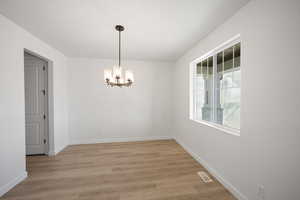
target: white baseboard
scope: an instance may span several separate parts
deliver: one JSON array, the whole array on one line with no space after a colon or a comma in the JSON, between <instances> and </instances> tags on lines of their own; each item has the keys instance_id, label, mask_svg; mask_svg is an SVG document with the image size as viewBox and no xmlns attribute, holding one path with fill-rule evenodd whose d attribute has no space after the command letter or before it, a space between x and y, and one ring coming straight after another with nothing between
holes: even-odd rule
<instances>
[{"instance_id":1,"label":"white baseboard","mask_svg":"<svg viewBox=\"0 0 300 200\"><path fill-rule=\"evenodd\" d=\"M145 136L143 137L137 137L119 138L114 138L96 139L86 139L72 140L70 143L70 145L81 144L86 144L103 143L120 142L124 142L141 141L159 140L173 139L172 137L168 136Z\"/></svg>"},{"instance_id":2,"label":"white baseboard","mask_svg":"<svg viewBox=\"0 0 300 200\"><path fill-rule=\"evenodd\" d=\"M24 172L9 182L5 185L1 187L0 188L0 197L2 196L11 189L21 182L26 178L27 178L27 173L25 170Z\"/></svg>"},{"instance_id":3,"label":"white baseboard","mask_svg":"<svg viewBox=\"0 0 300 200\"><path fill-rule=\"evenodd\" d=\"M56 155L68 146L69 145L66 145L62 146L58 148L54 151L53 150L48 152L48 155L51 156L55 156Z\"/></svg>"},{"instance_id":4,"label":"white baseboard","mask_svg":"<svg viewBox=\"0 0 300 200\"><path fill-rule=\"evenodd\" d=\"M213 168L204 160L198 155L195 153L186 145L177 138L174 138L178 144L179 143L196 161L197 161L214 176L220 183L234 195L237 199L242 200L248 200L248 198L239 191L228 181L223 177Z\"/></svg>"},{"instance_id":5,"label":"white baseboard","mask_svg":"<svg viewBox=\"0 0 300 200\"><path fill-rule=\"evenodd\" d=\"M48 152L48 156L55 156L55 154L56 156L55 151L51 150L53 151L50 151Z\"/></svg>"}]
</instances>

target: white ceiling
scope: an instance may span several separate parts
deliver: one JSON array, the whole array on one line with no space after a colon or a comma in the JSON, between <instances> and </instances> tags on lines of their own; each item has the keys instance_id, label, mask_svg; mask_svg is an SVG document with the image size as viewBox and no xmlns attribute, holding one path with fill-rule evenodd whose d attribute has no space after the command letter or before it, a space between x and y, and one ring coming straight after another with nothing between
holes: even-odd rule
<instances>
[{"instance_id":1,"label":"white ceiling","mask_svg":"<svg viewBox=\"0 0 300 200\"><path fill-rule=\"evenodd\" d=\"M113 27L117 24L121 24L125 26L125 32L122 33L123 56L129 59L154 60L160 60L171 61L175 60L202 38L232 15L250 0L0 0L0 13L9 18L33 34L70 57L107 58L115 58L117 55L117 33Z\"/></svg>"}]
</instances>

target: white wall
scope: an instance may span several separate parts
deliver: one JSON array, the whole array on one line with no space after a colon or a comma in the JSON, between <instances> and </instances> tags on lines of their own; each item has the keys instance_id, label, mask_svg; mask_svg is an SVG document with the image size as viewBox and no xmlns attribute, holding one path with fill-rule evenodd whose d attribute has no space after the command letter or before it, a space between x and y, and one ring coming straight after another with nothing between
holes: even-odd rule
<instances>
[{"instance_id":1,"label":"white wall","mask_svg":"<svg viewBox=\"0 0 300 200\"><path fill-rule=\"evenodd\" d=\"M257 188L259 183L265 187L265 199L272 200L300 200L300 186L300 125L299 121L300 101L300 86L299 81L300 67L299 63L300 47L300 1L294 0L283 1L277 0L253 0L244 7L222 25L204 39L177 61L172 82L176 84L173 88L173 130L178 140L199 157L220 176L250 200L257 199ZM241 120L241 136L234 136L189 120L189 63L238 33L241 33L242 45L242 97Z\"/></svg>"},{"instance_id":2,"label":"white wall","mask_svg":"<svg viewBox=\"0 0 300 200\"><path fill-rule=\"evenodd\" d=\"M87 143L113 141L120 141L146 139L151 139L166 138L170 136L170 123L171 71L171 67L173 67L170 63L138 61L124 61L124 66L133 70L135 77L135 82L132 88L109 88L104 84L103 73L103 69L110 68L117 63L113 60L81 59L70 59L69 64L69 77L68 81L69 87L69 134L71 143Z\"/></svg>"},{"instance_id":3,"label":"white wall","mask_svg":"<svg viewBox=\"0 0 300 200\"><path fill-rule=\"evenodd\" d=\"M54 93L54 113L55 153L68 144L68 124L71 143L85 143L101 141L116 141L126 139L170 137L170 126L176 139L197 155L220 176L250 200L256 199L258 183L265 186L267 200L297 200L300 196L300 175L299 171L300 165L300 135L299 111L300 105L300 85L297 81L300 71L298 58L300 51L300 2L296 0L281 1L277 0L253 0L208 36L176 62L176 67L169 63L129 61L123 65L133 69L137 82L131 89L106 88L103 83L103 69L113 66L114 62L110 60L73 59L68 60L65 56L0 15L0 159L0 194L11 187L18 177L25 177L25 134L23 48L28 49L53 61ZM189 88L188 71L190 61L202 55L238 33L242 36L242 85L241 136L233 136L189 120ZM170 123L170 110L172 110L173 119Z\"/></svg>"},{"instance_id":4,"label":"white wall","mask_svg":"<svg viewBox=\"0 0 300 200\"><path fill-rule=\"evenodd\" d=\"M34 52L53 61L53 87L54 99L53 103L54 109L54 135L55 145L52 151L57 152L66 145L68 144L68 126L66 75L67 71L67 60L65 56L30 34L1 15L0 16L0 195L12 186L16 182L26 176L25 161L25 114L24 91L24 59L23 54L25 48Z\"/></svg>"}]
</instances>

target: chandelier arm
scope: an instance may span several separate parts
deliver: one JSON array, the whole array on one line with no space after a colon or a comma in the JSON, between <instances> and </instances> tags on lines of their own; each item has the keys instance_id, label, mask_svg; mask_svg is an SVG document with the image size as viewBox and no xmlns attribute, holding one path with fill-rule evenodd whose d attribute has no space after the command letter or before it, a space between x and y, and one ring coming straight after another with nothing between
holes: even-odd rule
<instances>
[{"instance_id":1,"label":"chandelier arm","mask_svg":"<svg viewBox=\"0 0 300 200\"><path fill-rule=\"evenodd\" d=\"M107 81L107 85L112 87L119 86L117 87L122 87L127 86L125 87L129 87L134 83L132 81L126 82L128 83L122 83L118 82L114 83L116 82L110 82L108 79Z\"/></svg>"}]
</instances>

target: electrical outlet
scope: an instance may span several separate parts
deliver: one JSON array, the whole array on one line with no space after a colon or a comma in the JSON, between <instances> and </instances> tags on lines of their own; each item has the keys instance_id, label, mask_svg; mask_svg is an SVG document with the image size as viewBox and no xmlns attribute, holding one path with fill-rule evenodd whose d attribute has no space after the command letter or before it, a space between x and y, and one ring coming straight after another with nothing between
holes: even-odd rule
<instances>
[{"instance_id":1,"label":"electrical outlet","mask_svg":"<svg viewBox=\"0 0 300 200\"><path fill-rule=\"evenodd\" d=\"M258 185L257 196L258 196L258 200L265 200L265 189L263 185Z\"/></svg>"}]
</instances>

